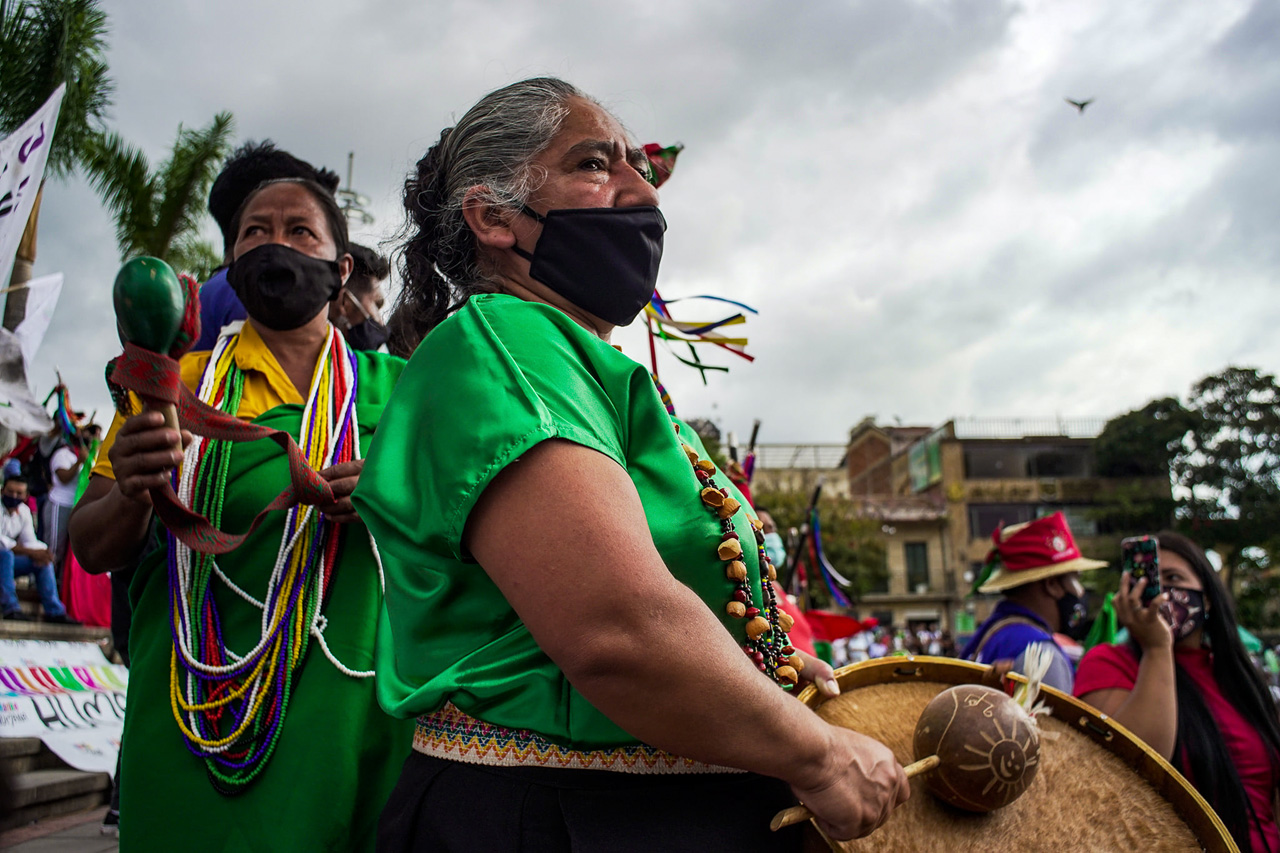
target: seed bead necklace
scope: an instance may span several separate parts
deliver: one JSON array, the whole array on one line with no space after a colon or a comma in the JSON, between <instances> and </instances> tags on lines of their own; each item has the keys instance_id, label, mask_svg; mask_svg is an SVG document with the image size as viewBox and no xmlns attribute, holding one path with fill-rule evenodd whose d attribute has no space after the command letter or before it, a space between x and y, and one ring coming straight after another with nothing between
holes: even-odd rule
<instances>
[{"instance_id":1,"label":"seed bead necklace","mask_svg":"<svg viewBox=\"0 0 1280 853\"><path fill-rule=\"evenodd\" d=\"M373 675L344 668L329 652L323 636L323 608L330 588L341 537L339 528L311 506L296 506L287 510L281 542L263 601L256 600L224 574L211 555L195 552L168 535L172 638L170 693L172 711L190 752L204 759L214 787L225 794L240 793L260 775L275 749L298 671L313 636L329 659L345 674L359 678ZM317 470L359 457L355 402L357 379L355 359L339 333L331 327L329 340L318 361L304 411L298 442L310 466ZM187 449L175 489L183 502L206 516L215 527L221 524L233 443L196 438ZM234 356L239 335L220 338L198 388L199 399L233 416L237 414L245 382ZM213 592L215 577L263 613L258 645L242 655L231 651L223 641L222 622Z\"/></svg>"},{"instance_id":2,"label":"seed bead necklace","mask_svg":"<svg viewBox=\"0 0 1280 853\"><path fill-rule=\"evenodd\" d=\"M749 518L758 557L762 601L760 606L755 606L741 539L732 519L742 505L726 489L715 484L716 466L711 460L701 459L693 446L679 439L701 487L700 497L704 505L715 514L721 525L720 541L716 553L725 566L726 577L736 585L725 611L733 619L746 619L745 629L747 640L742 649L759 669L787 690L795 687L804 664L786 635L795 622L791 616L780 610L772 582L777 578L776 570L765 552L761 521L754 517ZM681 428L677 423L675 429L678 437Z\"/></svg>"}]
</instances>

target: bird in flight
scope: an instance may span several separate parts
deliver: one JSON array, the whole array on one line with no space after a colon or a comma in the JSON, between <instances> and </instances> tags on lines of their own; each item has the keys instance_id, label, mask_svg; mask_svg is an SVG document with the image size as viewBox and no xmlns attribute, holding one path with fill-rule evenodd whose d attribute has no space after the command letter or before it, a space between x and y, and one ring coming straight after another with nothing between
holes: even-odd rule
<instances>
[{"instance_id":1,"label":"bird in flight","mask_svg":"<svg viewBox=\"0 0 1280 853\"><path fill-rule=\"evenodd\" d=\"M1087 106L1094 102L1094 97L1083 101L1078 101L1067 98L1063 98L1067 103L1077 108L1080 114L1082 114Z\"/></svg>"}]
</instances>

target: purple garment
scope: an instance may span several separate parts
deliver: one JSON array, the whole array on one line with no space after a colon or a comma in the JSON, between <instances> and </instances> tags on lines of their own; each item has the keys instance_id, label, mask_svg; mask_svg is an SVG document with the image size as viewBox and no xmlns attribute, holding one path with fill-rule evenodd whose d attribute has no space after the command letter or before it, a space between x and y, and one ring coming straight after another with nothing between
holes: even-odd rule
<instances>
[{"instance_id":1,"label":"purple garment","mask_svg":"<svg viewBox=\"0 0 1280 853\"><path fill-rule=\"evenodd\" d=\"M212 350L222 328L229 323L247 318L247 312L227 280L227 270L225 268L215 273L200 289L201 334L192 351L205 351Z\"/></svg>"},{"instance_id":2,"label":"purple garment","mask_svg":"<svg viewBox=\"0 0 1280 853\"><path fill-rule=\"evenodd\" d=\"M961 658L987 664L1006 659L1015 661L1014 671L1025 673L1025 652L1032 643L1048 643L1055 652L1050 670L1044 679L1044 683L1070 694L1073 684L1075 671L1065 653L1053 638L1049 627L1040 616L1024 607L1005 599L999 602L988 619L977 630L961 654ZM1004 619L1017 616L1035 624L1016 623L1005 626L992 635L982 648L981 656L977 656L977 649L992 626Z\"/></svg>"}]
</instances>

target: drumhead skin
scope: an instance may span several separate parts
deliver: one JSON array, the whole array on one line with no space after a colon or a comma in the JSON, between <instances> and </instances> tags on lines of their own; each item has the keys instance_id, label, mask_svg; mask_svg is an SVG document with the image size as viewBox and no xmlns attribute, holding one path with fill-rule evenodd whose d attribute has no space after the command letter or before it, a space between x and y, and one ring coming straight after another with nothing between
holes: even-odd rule
<instances>
[{"instance_id":1,"label":"drumhead skin","mask_svg":"<svg viewBox=\"0 0 1280 853\"><path fill-rule=\"evenodd\" d=\"M1053 711L1038 718L1040 737L1037 774L1020 797L987 815L961 811L929 794L925 778L912 779L912 797L884 826L865 839L843 843L826 840L832 850L859 853L870 851L961 853L1001 850L1036 851L1238 851L1222 823L1191 785L1159 755L1094 708L1051 688L1042 688L1040 697ZM797 697L829 722L856 730L886 744L904 766L912 761L914 732L922 711L939 693L956 684L981 684L990 667L949 658L895 657L861 662L835 672L843 694L826 702L811 686Z\"/></svg>"}]
</instances>

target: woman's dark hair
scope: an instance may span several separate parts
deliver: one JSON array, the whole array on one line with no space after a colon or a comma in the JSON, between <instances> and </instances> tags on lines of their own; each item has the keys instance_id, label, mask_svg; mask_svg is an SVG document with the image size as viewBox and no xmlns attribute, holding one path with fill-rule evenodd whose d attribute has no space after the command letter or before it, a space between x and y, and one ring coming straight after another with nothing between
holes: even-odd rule
<instances>
[{"instance_id":1,"label":"woman's dark hair","mask_svg":"<svg viewBox=\"0 0 1280 853\"><path fill-rule=\"evenodd\" d=\"M346 218L334 198L324 187L312 180L300 178L284 178L263 181L246 196L230 222L230 232L233 236L231 247L236 242L245 210L256 196L269 187L281 184L289 184L298 186L308 191L320 206L325 217L331 237L337 249L337 259L349 252L349 241Z\"/></svg>"},{"instance_id":2,"label":"woman's dark hair","mask_svg":"<svg viewBox=\"0 0 1280 853\"><path fill-rule=\"evenodd\" d=\"M346 284L347 288L356 296L363 296L371 291L375 283L386 279L390 274L390 264L387 258L369 247L354 243L350 243L347 248L353 259L353 267L351 275Z\"/></svg>"},{"instance_id":3,"label":"woman's dark hair","mask_svg":"<svg viewBox=\"0 0 1280 853\"><path fill-rule=\"evenodd\" d=\"M236 149L226 161L210 190L208 208L223 234L225 255L229 256L236 241L236 230L233 225L233 218L249 194L266 181L287 178L301 178L315 181L331 194L338 188L340 179L337 174L327 169L317 169L311 164L277 148L270 139L259 142L250 141Z\"/></svg>"},{"instance_id":4,"label":"woman's dark hair","mask_svg":"<svg viewBox=\"0 0 1280 853\"><path fill-rule=\"evenodd\" d=\"M1204 631L1213 655L1213 676L1224 697L1257 732L1267 748L1272 765L1280 771L1280 733L1276 705L1242 643L1233 608L1223 586L1202 549L1185 536L1167 531L1157 534L1160 549L1178 555L1188 563L1200 581L1208 613ZM1189 777L1221 818L1242 852L1253 853L1250 841L1250 826L1255 819L1252 806L1217 724L1193 679L1180 668L1175 666L1178 724L1172 764Z\"/></svg>"},{"instance_id":5,"label":"woman's dark hair","mask_svg":"<svg viewBox=\"0 0 1280 853\"><path fill-rule=\"evenodd\" d=\"M405 182L403 201L407 217L400 260L403 282L391 324L396 331L396 351L412 351L427 333L475 294L495 291L497 287L479 263L475 238L463 217L463 200L470 189L482 186L492 204L520 207L545 177L531 164L557 134L574 98L592 100L570 84L556 78L534 78L515 83L485 95L451 128L445 129Z\"/></svg>"}]
</instances>

